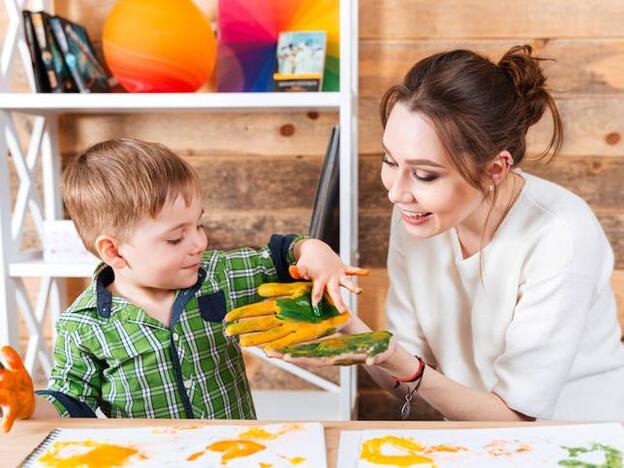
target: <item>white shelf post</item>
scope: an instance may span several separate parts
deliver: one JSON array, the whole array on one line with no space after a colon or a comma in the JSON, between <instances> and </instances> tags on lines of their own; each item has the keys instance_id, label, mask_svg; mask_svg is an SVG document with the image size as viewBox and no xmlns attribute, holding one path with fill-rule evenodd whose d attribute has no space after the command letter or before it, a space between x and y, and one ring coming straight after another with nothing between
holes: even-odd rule
<instances>
[{"instance_id":1,"label":"white shelf post","mask_svg":"<svg viewBox=\"0 0 624 468\"><path fill-rule=\"evenodd\" d=\"M9 265L13 258L13 241L11 229L11 212L12 214L9 171L8 150L4 131L0 135L0 344L7 344L15 347L19 346L19 340L17 316L17 307L15 297L15 286L9 272ZM9 117L8 112L0 109L0 129L8 128L6 122Z\"/></svg>"},{"instance_id":2,"label":"white shelf post","mask_svg":"<svg viewBox=\"0 0 624 468\"><path fill-rule=\"evenodd\" d=\"M358 69L358 17L357 2L352 0L341 0L340 5L340 90L341 100L339 110L340 118L340 252L343 262L350 265L358 265L358 152L357 143ZM351 420L354 414L357 391L357 366L347 366L340 369L341 387L341 420ZM345 298L353 314L357 314L357 300L352 294Z\"/></svg>"}]
</instances>

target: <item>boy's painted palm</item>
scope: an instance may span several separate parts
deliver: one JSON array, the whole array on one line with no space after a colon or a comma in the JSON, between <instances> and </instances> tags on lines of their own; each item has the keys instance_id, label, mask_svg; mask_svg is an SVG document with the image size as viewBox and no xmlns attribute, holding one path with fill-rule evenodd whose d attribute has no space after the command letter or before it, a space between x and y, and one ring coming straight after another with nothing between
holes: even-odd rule
<instances>
[{"instance_id":1,"label":"boy's painted palm","mask_svg":"<svg viewBox=\"0 0 624 468\"><path fill-rule=\"evenodd\" d=\"M5 346L0 350L0 354L6 367L0 365L0 408L2 408L2 428L4 432L8 432L16 419L26 419L33 415L35 404L35 399L33 383L31 378L24 366L20 357L16 351L10 346Z\"/></svg>"},{"instance_id":2,"label":"boy's painted palm","mask_svg":"<svg viewBox=\"0 0 624 468\"><path fill-rule=\"evenodd\" d=\"M351 335L343 335L321 339L313 342L296 344L277 349L272 349L268 352L269 356L282 358L286 360L304 365L322 366L331 365L349 365L362 363L372 365L387 353L392 351L392 333L388 331L376 331Z\"/></svg>"},{"instance_id":3,"label":"boy's painted palm","mask_svg":"<svg viewBox=\"0 0 624 468\"><path fill-rule=\"evenodd\" d=\"M266 283L259 286L258 294L263 297L272 299L266 301L240 307L229 312L225 317L226 325L225 333L229 335L240 335L241 346L260 346L266 351L285 347L297 343L314 340L333 333L350 319L351 315L347 312L341 314L336 308L326 294L316 308L312 306L311 300L312 282L297 282L295 283Z\"/></svg>"}]
</instances>

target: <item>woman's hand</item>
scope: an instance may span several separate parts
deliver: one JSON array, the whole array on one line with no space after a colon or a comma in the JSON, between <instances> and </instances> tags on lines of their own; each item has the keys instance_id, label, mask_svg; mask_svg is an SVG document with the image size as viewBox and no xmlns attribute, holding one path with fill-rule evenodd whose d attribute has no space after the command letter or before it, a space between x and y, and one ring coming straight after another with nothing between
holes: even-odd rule
<instances>
[{"instance_id":1,"label":"woman's hand","mask_svg":"<svg viewBox=\"0 0 624 468\"><path fill-rule=\"evenodd\" d=\"M389 333L387 332L366 333L369 344L363 343L358 347L354 347L351 341L360 339L364 335L343 335L320 340L317 342L300 344L283 349L272 349L266 354L272 357L279 358L302 367L316 368L328 366L362 364L370 366L375 366L389 359L395 351L397 346L396 339L392 336L388 338L379 335ZM326 356L312 357L302 356L307 353L315 354L318 348L318 354L329 354ZM329 353L322 345L326 341L333 352ZM344 343L343 349L339 349L342 343ZM378 343L373 343L374 339Z\"/></svg>"},{"instance_id":2,"label":"woman's hand","mask_svg":"<svg viewBox=\"0 0 624 468\"><path fill-rule=\"evenodd\" d=\"M325 243L316 239L306 239L296 242L294 253L298 260L295 268L291 268L290 273L295 279L305 279L314 283L311 295L312 305L318 304L323 296L323 291L327 291L337 309L342 313L348 311L340 292L340 286L343 286L353 293L359 294L362 290L350 280L348 276L368 276L368 270L345 265L337 254Z\"/></svg>"}]
</instances>

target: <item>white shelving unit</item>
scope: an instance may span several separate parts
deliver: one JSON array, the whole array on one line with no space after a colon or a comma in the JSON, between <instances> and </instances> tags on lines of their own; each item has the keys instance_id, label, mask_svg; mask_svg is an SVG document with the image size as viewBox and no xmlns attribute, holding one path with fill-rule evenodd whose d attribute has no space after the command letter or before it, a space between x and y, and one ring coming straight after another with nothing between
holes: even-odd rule
<instances>
[{"instance_id":1,"label":"white shelving unit","mask_svg":"<svg viewBox=\"0 0 624 468\"><path fill-rule=\"evenodd\" d=\"M25 252L20 248L24 230L24 220L29 210L41 243L44 220L63 219L62 196L59 192L60 154L58 139L58 116L64 113L92 113L256 111L265 112L284 110L336 110L339 114L340 134L340 254L346 264L358 264L357 206L358 194L357 186L358 0L340 0L340 91L324 93L255 93L131 94L36 94L28 50L23 34L21 9L28 6L24 0L4 0L9 23L0 58L0 344L19 345L18 329L19 313L24 318L29 334L25 364L30 371L40 362L45 372L49 372L52 365L51 351L44 342L43 331L46 320L54 320L65 308L65 278L91 276L95 264L45 263L38 252ZM268 419L328 419L349 420L353 414L356 391L356 370L354 366L340 369L340 386L303 369L278 360L270 360L270 364L276 365L314 384L325 392L313 401L309 392L258 392L254 395L260 417ZM12 93L9 88L9 80L18 54L25 65L33 93ZM15 114L30 114L34 118L28 148L22 148L14 121ZM27 277L37 277L41 280L36 304L30 302L23 279ZM9 168L11 160L21 181L14 205L9 186ZM34 185L35 173L40 159L44 193L41 199ZM31 2L30 8L54 11L53 0ZM353 312L357 311L356 297L344 296ZM261 351L251 350L257 356L266 359Z\"/></svg>"}]
</instances>

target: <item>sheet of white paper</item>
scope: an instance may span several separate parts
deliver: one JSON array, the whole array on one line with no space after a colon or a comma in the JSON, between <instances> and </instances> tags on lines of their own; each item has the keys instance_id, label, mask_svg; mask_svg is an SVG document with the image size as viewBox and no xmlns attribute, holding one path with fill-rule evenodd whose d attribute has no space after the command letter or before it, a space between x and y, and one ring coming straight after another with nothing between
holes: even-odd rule
<instances>
[{"instance_id":1,"label":"sheet of white paper","mask_svg":"<svg viewBox=\"0 0 624 468\"><path fill-rule=\"evenodd\" d=\"M580 462L599 465L606 462L608 456L621 461L624 454L624 428L619 424L590 424L584 425L541 426L511 428L434 430L379 430L362 432L360 444L356 452L357 463L345 462L344 468L376 468L397 466L398 457L420 456L425 458L417 466L453 467L534 467L547 466L558 467L563 460L569 463ZM389 457L384 460L377 459L376 463L364 459L361 454L364 447L373 452ZM590 466L580 464L576 466Z\"/></svg>"},{"instance_id":2,"label":"sheet of white paper","mask_svg":"<svg viewBox=\"0 0 624 468\"><path fill-rule=\"evenodd\" d=\"M196 425L118 429L61 429L46 451L28 466L49 466L40 462L41 458L53 454L57 460L84 454L91 461L97 449L110 453L115 449L104 447L100 444L109 444L132 453L125 459L124 466L186 466L201 467L216 466L257 468L264 463L274 468L295 466L299 467L326 468L326 455L323 426L318 423L290 423L249 426L223 425L218 426Z\"/></svg>"},{"instance_id":3,"label":"sheet of white paper","mask_svg":"<svg viewBox=\"0 0 624 468\"><path fill-rule=\"evenodd\" d=\"M338 453L337 466L339 468L356 468L359 457L361 440L363 431L341 431L340 436Z\"/></svg>"}]
</instances>

